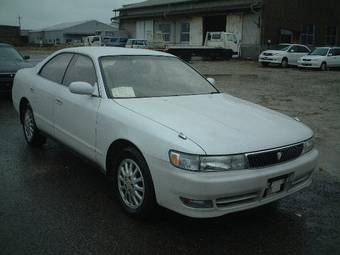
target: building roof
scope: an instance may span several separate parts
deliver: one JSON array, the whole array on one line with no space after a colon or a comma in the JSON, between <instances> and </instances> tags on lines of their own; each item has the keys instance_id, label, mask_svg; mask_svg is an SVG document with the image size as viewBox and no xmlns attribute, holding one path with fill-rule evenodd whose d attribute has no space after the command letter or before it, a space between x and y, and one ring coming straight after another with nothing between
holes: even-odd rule
<instances>
[{"instance_id":1,"label":"building roof","mask_svg":"<svg viewBox=\"0 0 340 255\"><path fill-rule=\"evenodd\" d=\"M87 20L85 21L80 21L72 22L62 23L55 25L32 31L33 32L51 31L57 31L62 30L76 26L90 21L92 20Z\"/></svg>"},{"instance_id":2,"label":"building roof","mask_svg":"<svg viewBox=\"0 0 340 255\"><path fill-rule=\"evenodd\" d=\"M262 4L264 0L149 0L134 4L125 5L121 8L113 11L119 11L119 16L113 18L126 19L146 18L167 16L176 15L183 15L194 14L199 15L205 13L223 13L227 11L231 11L250 10L254 8L258 9L262 8Z\"/></svg>"},{"instance_id":3,"label":"building roof","mask_svg":"<svg viewBox=\"0 0 340 255\"><path fill-rule=\"evenodd\" d=\"M170 4L174 4L186 2L191 2L200 1L198 0L147 0L145 1L132 4L125 5L124 4L122 9L125 9L140 8L147 7L156 6Z\"/></svg>"}]
</instances>

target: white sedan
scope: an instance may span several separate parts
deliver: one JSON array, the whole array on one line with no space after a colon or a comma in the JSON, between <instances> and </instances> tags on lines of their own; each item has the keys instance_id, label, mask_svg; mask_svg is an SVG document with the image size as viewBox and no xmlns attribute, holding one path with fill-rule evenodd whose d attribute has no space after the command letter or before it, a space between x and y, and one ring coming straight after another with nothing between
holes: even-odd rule
<instances>
[{"instance_id":1,"label":"white sedan","mask_svg":"<svg viewBox=\"0 0 340 255\"><path fill-rule=\"evenodd\" d=\"M302 57L307 55L311 52L309 48L308 47L304 45L294 44L280 44L275 46L273 50L267 50L261 53L259 57L259 61L263 66L267 66L270 64L280 65L283 67L288 67L289 65L293 66L297 66L298 64L298 60Z\"/></svg>"},{"instance_id":2,"label":"white sedan","mask_svg":"<svg viewBox=\"0 0 340 255\"><path fill-rule=\"evenodd\" d=\"M220 92L215 88L213 79L207 79L188 65L172 55L154 51L134 49L89 47L60 50L53 54L35 67L19 71L15 78L13 90L13 103L20 116L24 135L28 144L32 146L42 146L46 141L46 137L52 137L65 144L95 163L113 182L112 188L127 213L138 216L146 216L153 212L157 204L191 217L214 217L259 206L282 198L311 185L313 171L317 166L318 152L313 146L313 131L297 120L265 108Z\"/></svg>"},{"instance_id":3,"label":"white sedan","mask_svg":"<svg viewBox=\"0 0 340 255\"><path fill-rule=\"evenodd\" d=\"M312 53L299 59L298 63L298 67L301 68L315 68L323 70L321 71L325 71L329 68L334 67L340 67L340 48L336 47L320 47L315 49Z\"/></svg>"}]
</instances>

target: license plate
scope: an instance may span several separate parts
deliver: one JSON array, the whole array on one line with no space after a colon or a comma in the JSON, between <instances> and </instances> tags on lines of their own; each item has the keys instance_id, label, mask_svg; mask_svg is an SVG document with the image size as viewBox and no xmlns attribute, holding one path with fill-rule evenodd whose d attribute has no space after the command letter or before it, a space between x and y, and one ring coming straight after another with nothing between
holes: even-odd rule
<instances>
[{"instance_id":1,"label":"license plate","mask_svg":"<svg viewBox=\"0 0 340 255\"><path fill-rule=\"evenodd\" d=\"M268 184L267 188L265 192L265 196L267 196L279 193L282 192L285 188L286 183L287 185L287 181L289 176L287 175L279 177L278 177L268 180Z\"/></svg>"}]
</instances>

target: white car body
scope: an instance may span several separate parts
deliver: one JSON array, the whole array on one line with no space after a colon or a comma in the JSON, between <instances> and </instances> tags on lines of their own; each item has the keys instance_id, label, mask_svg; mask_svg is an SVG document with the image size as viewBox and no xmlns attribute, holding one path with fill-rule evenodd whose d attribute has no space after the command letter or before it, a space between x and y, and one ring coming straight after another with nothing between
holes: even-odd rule
<instances>
[{"instance_id":1,"label":"white car body","mask_svg":"<svg viewBox=\"0 0 340 255\"><path fill-rule=\"evenodd\" d=\"M259 61L260 63L281 65L285 59L288 61L288 65L296 66L298 65L298 61L301 57L305 56L310 53L310 49L307 46L298 44L279 44L282 45L287 46L285 50L267 50L261 53L259 57Z\"/></svg>"},{"instance_id":2,"label":"white car body","mask_svg":"<svg viewBox=\"0 0 340 255\"><path fill-rule=\"evenodd\" d=\"M336 47L322 47L316 49L323 49L328 52L324 55L308 55L300 58L298 62L298 67L303 68L317 68L317 69L321 68L322 64L325 63L327 67L340 67L340 48Z\"/></svg>"},{"instance_id":3,"label":"white car body","mask_svg":"<svg viewBox=\"0 0 340 255\"><path fill-rule=\"evenodd\" d=\"M129 141L141 152L149 167L154 187L156 200L158 204L184 215L192 217L214 217L259 206L277 200L311 185L311 176L318 163L318 151L314 148L292 160L263 167L233 171L209 172L195 172L183 170L172 165L169 160L169 150L201 155L224 155L244 153L249 157L270 153L279 159L285 151L296 148L312 137L314 133L302 123L279 113L222 93L201 95L145 98L111 99L107 96L98 58L105 56L144 55L174 57L169 54L147 50L114 48L89 47L87 48L69 48L55 53L33 68L20 70L15 77L13 92L13 103L16 110L20 112L23 100L27 100L32 107L37 127L46 134L57 139L100 166L103 172L107 172L108 153L110 146L117 141ZM40 76L39 72L49 60L61 53L68 53L85 55L92 59L96 72L98 89L91 96L72 94L68 88ZM212 201L212 208L196 208L184 203L181 198Z\"/></svg>"}]
</instances>

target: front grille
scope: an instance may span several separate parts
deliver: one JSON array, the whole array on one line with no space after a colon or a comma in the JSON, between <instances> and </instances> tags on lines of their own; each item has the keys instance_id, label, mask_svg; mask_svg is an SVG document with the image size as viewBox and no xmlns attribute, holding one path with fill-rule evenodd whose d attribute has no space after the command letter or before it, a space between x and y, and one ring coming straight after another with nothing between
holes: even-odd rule
<instances>
[{"instance_id":1,"label":"front grille","mask_svg":"<svg viewBox=\"0 0 340 255\"><path fill-rule=\"evenodd\" d=\"M0 73L0 81L7 81L5 82L12 81L14 78L15 74L13 73Z\"/></svg>"},{"instance_id":2,"label":"front grille","mask_svg":"<svg viewBox=\"0 0 340 255\"><path fill-rule=\"evenodd\" d=\"M288 161L298 158L301 154L303 150L303 144L296 144L298 145L288 146L290 147L281 148L273 150L261 152L249 154L247 156L249 164L249 168L260 168L285 162Z\"/></svg>"},{"instance_id":3,"label":"front grille","mask_svg":"<svg viewBox=\"0 0 340 255\"><path fill-rule=\"evenodd\" d=\"M310 59L303 59L303 61L310 62L312 60Z\"/></svg>"},{"instance_id":4,"label":"front grille","mask_svg":"<svg viewBox=\"0 0 340 255\"><path fill-rule=\"evenodd\" d=\"M273 54L271 53L263 53L264 56L273 56Z\"/></svg>"}]
</instances>

